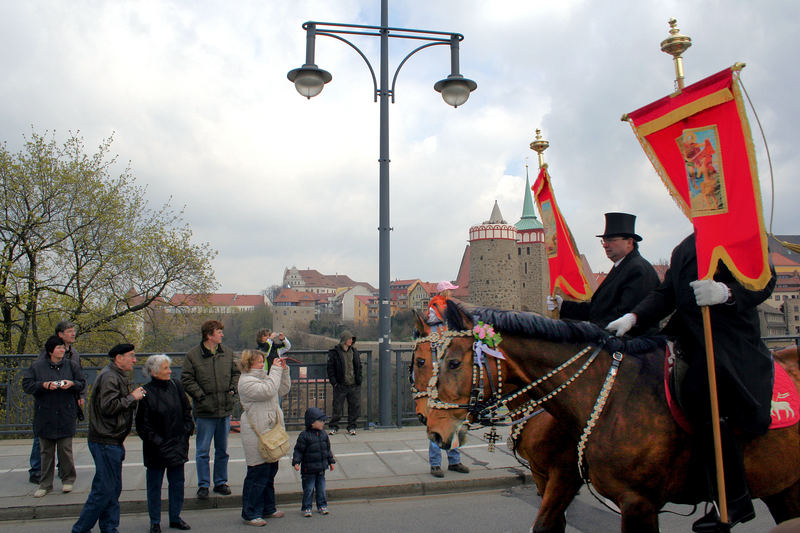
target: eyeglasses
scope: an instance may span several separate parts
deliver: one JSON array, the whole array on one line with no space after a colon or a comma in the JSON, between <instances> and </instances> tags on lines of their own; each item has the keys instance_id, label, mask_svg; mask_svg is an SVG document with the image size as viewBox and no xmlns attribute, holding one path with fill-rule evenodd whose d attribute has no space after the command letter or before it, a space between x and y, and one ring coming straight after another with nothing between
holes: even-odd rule
<instances>
[{"instance_id":1,"label":"eyeglasses","mask_svg":"<svg viewBox=\"0 0 800 533\"><path fill-rule=\"evenodd\" d=\"M602 244L608 244L622 240L623 240L627 239L624 237L613 237L608 239L604 238L600 238L601 245Z\"/></svg>"}]
</instances>

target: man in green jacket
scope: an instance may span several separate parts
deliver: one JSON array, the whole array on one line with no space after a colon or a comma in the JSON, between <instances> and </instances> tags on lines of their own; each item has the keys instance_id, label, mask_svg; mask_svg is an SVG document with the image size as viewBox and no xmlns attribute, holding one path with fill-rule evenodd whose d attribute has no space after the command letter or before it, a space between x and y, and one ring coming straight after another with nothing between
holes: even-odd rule
<instances>
[{"instance_id":1,"label":"man in green jacket","mask_svg":"<svg viewBox=\"0 0 800 533\"><path fill-rule=\"evenodd\" d=\"M222 323L216 320L208 320L201 326L202 343L186 352L182 369L181 382L193 401L193 407L197 430L196 439L196 467L198 479L197 499L206 500L209 496L210 473L209 462L209 454L212 437L215 446L214 481L214 492L224 495L230 495L231 491L227 481L227 467L229 456L227 452L227 442L230 429L230 421L240 372L234 361L232 350L223 347L221 343L224 336Z\"/></svg>"}]
</instances>

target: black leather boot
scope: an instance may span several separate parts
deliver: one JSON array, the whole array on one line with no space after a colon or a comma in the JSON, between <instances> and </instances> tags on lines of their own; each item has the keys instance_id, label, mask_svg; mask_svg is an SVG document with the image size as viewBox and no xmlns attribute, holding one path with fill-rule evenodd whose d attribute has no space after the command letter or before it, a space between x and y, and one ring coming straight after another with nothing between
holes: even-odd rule
<instances>
[{"instance_id":1,"label":"black leather boot","mask_svg":"<svg viewBox=\"0 0 800 533\"><path fill-rule=\"evenodd\" d=\"M749 521L756 516L747 485L742 454L735 437L724 419L720 419L720 426L728 520L727 524L721 521L715 508L693 524L692 529L695 533L704 533L727 532L736 524ZM716 474L712 432L709 424L704 432L705 439L707 443L704 447L706 459L705 464L713 498L717 500Z\"/></svg>"}]
</instances>

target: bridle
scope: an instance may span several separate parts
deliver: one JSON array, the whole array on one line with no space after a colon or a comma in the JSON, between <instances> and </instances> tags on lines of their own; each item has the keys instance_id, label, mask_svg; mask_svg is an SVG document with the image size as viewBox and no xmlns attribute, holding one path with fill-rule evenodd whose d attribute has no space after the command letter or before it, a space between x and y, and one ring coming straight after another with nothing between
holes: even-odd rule
<instances>
[{"instance_id":1,"label":"bridle","mask_svg":"<svg viewBox=\"0 0 800 533\"><path fill-rule=\"evenodd\" d=\"M506 358L499 350L492 350L476 337L472 349L472 386L468 403L453 403L441 401L438 396L439 365L452 339L456 337L474 337L473 329L460 331L446 331L435 352L433 343L438 341L431 340L432 344L433 374L428 387L428 403L430 408L439 409L467 409L467 419L484 426L493 426L509 425L513 426L511 436L514 440L518 437L526 421L544 411L540 406L553 398L573 383L596 359L606 343L605 338L592 349L592 345L587 346L576 353L564 362L541 377L506 395L502 395L502 379L501 360ZM623 356L620 351L612 353L612 363L585 427L578 444L578 466L580 474L586 482L585 470L583 466L584 456L587 441L601 414L615 381ZM582 365L566 380L551 391L538 399L532 398L504 414L497 413L501 408L529 393L534 388L546 382L589 353L590 354ZM485 352L497 358L497 388L495 388L487 358L482 356ZM492 391L488 398L484 398L484 381L487 377ZM507 419L511 422L503 423Z\"/></svg>"}]
</instances>

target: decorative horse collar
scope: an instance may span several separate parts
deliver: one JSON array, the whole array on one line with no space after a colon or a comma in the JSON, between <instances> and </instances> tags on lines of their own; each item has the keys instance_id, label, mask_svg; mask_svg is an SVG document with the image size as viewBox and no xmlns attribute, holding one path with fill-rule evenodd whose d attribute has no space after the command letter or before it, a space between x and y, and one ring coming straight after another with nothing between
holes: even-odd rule
<instances>
[{"instance_id":1,"label":"decorative horse collar","mask_svg":"<svg viewBox=\"0 0 800 533\"><path fill-rule=\"evenodd\" d=\"M543 376L507 395L502 395L502 373L500 361L507 359L497 346L503 340L491 325L480 322L471 330L447 331L421 339L416 342L431 342L433 373L428 387L429 407L441 409L466 409L477 423L492 428L490 448L496 440L495 425L513 425L511 439L517 438L522 428L520 424L542 412L541 408L534 410L553 398L574 382L595 360L606 343L605 339L595 347L587 346ZM474 337L472 385L469 403L459 404L444 402L438 398L438 367L447 347L454 337ZM604 408L616 378L623 356L622 352L617 351L612 354L612 362L578 444L578 469L584 481L588 482L584 465L584 454L587 442ZM549 380L591 351L591 353L583 364L567 380L539 399L531 399L504 415L498 417L498 411L509 403L520 398L534 388ZM497 389L495 389L488 361L484 354L497 358ZM484 400L484 381L487 377L492 390L492 399ZM507 423L500 423L504 418L512 421Z\"/></svg>"}]
</instances>

